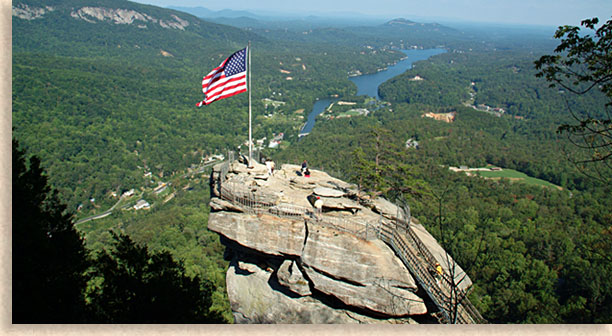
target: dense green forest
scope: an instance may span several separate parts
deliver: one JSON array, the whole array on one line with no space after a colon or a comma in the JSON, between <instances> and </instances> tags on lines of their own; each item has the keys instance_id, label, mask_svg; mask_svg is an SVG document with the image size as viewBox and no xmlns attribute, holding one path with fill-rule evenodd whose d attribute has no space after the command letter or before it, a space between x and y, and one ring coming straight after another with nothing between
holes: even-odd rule
<instances>
[{"instance_id":1,"label":"dense green forest","mask_svg":"<svg viewBox=\"0 0 612 336\"><path fill-rule=\"evenodd\" d=\"M567 158L581 154L565 137L555 132L558 126L569 118L561 93L535 77L531 53L488 52L476 51L469 53L447 53L416 64L415 68L387 82L380 87L380 94L392 103L389 108L378 110L372 117L330 120L318 124L310 135L288 150L277 154L276 161L297 162L306 158L310 164L357 183L370 192L410 204L412 212L460 263L465 266L475 284L471 298L486 318L495 323L601 323L609 320L611 306L610 263L612 208L611 189L608 181L589 177ZM507 180L497 181L468 176L447 170L449 166L483 167L488 164L515 169L561 186L561 190L529 185ZM603 94L593 94L574 98L571 102L575 109L595 109L604 105ZM449 124L421 116L426 112L451 112L456 112L455 122ZM506 110L498 115L475 109L480 104ZM410 138L418 140L420 149L406 148L405 143ZM424 81L410 81L418 74Z\"/></svg>"},{"instance_id":2,"label":"dense green forest","mask_svg":"<svg viewBox=\"0 0 612 336\"><path fill-rule=\"evenodd\" d=\"M332 120L320 125L293 149L276 155L277 162L296 162L306 158L310 164L360 184L365 188L395 201L406 201L411 207L411 211L444 246L466 270L475 284L471 298L486 318L495 323L599 323L608 321L610 309L610 285L606 279L610 276L610 209L612 205L610 186L586 182L587 190L559 190L506 181L487 180L449 171L447 165L483 166L491 162L521 169L528 162L542 162L529 167L534 171L547 171L555 177L556 171L547 167L552 162L577 180L588 180L558 153L558 141L525 140L515 135L502 140L498 131L505 123L503 119L468 110L460 111L459 118L469 118L469 126L458 121L450 125L422 118L406 105L395 105L393 114L404 114L402 121L384 115L370 119ZM418 137L420 149L406 149L403 144L408 137ZM533 144L542 142L546 145L535 152ZM376 156L380 166L376 167Z\"/></svg>"},{"instance_id":3,"label":"dense green forest","mask_svg":"<svg viewBox=\"0 0 612 336\"><path fill-rule=\"evenodd\" d=\"M47 177L36 156L30 156L20 148L18 141L13 139L12 152L13 229L12 234L13 251L12 284L12 323L74 323L217 323L228 322L219 309L213 306L215 286L212 281L187 270L182 260L171 254L167 249L155 251L143 243L136 243L120 228L113 228L108 233L112 239L101 249L86 248L82 233L75 228L70 214L58 199L56 190L49 186Z\"/></svg>"},{"instance_id":4,"label":"dense green forest","mask_svg":"<svg viewBox=\"0 0 612 336\"><path fill-rule=\"evenodd\" d=\"M223 31L218 25L192 18L199 25L192 31L180 31L158 28L153 31L101 22L95 25L85 21L65 18L70 7L62 3L66 10L55 9L44 22L16 19L13 28L13 131L28 150L38 155L45 162L54 185L62 192L61 196L72 210L82 204L85 211L93 207L85 201L93 198L103 203L107 192L128 190L142 184L142 176L146 171L167 175L199 162L203 155L233 149L246 139L247 96L243 95L199 110L193 106L201 99L199 84L202 77L237 48L245 46L248 38L253 41L253 112L257 121L253 136L259 138L282 132L295 139L305 113L293 113L299 110L308 111L316 98L334 95L348 95L357 89L345 77L350 70L375 71L380 65L399 60L401 52L389 50L374 52L357 43L328 54L329 48L319 44L273 43L253 34L227 26ZM264 108L264 97L282 101L286 104L274 110ZM150 9L133 3L109 2L106 6L123 4L121 8ZM70 42L70 46L54 42L55 38ZM278 117L266 120L262 115L272 113ZM93 36L105 37L103 46ZM168 52L174 56L162 56L160 49Z\"/></svg>"},{"instance_id":5,"label":"dense green forest","mask_svg":"<svg viewBox=\"0 0 612 336\"><path fill-rule=\"evenodd\" d=\"M612 315L612 213L611 184L588 176L567 158L582 154L556 129L569 119L568 109L589 110L606 100L596 92L578 96L552 88L535 76L534 61L554 48L553 34L474 30L467 32L435 24L415 25L402 19L371 27L307 27L259 22L251 27L232 27L209 22L184 13L120 0L91 0L86 6L128 9L158 19L119 24L85 15L79 18L76 9L85 6L82 1L14 1L13 8L53 8L34 20L13 16L12 108L13 134L27 152L39 157L49 181L83 239L88 258L105 260L106 270L117 268L113 247L146 246L147 253L167 253L182 265L179 273L190 279L200 279L211 300L210 311L231 323L232 319L225 289L223 250L217 235L205 229L209 210L206 170L197 171L205 156L234 150L246 140L248 95L239 95L199 109L201 77L233 52L252 42L254 139L285 133L281 150L267 149L263 152L280 163L297 163L306 158L313 167L358 184L369 192L409 204L413 213L465 269L475 283L470 298L488 321L499 323L609 323ZM347 74L354 72L371 73L399 60L403 55L398 49L412 46L445 48L448 52L415 64L414 68L380 86L379 93L387 104L367 116L328 120L319 118L311 134L298 140L297 134L317 98L334 97L363 103ZM480 167L489 164L516 170L561 186L560 190L515 182L471 177L448 170L448 166ZM89 291L82 294L110 321L119 310L100 295L102 277L89 279ZM446 123L421 116L428 112L456 112L455 122ZM106 218L83 221L116 205L118 209ZM153 204L149 210L134 210L133 205L141 198ZM159 21L184 23L181 29L160 26ZM419 141L419 149L405 147L409 138ZM499 116L485 111L485 107L503 109ZM121 198L117 196L133 188L135 196ZM272 106L263 101L267 98L285 104ZM410 80L418 75L423 81Z\"/></svg>"}]
</instances>

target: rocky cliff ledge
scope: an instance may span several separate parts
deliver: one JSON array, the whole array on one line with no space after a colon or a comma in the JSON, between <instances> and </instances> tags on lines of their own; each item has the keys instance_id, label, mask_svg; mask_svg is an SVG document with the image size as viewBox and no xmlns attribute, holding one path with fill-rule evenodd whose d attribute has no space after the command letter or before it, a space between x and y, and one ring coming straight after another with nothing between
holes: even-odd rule
<instances>
[{"instance_id":1,"label":"rocky cliff ledge","mask_svg":"<svg viewBox=\"0 0 612 336\"><path fill-rule=\"evenodd\" d=\"M220 164L214 167L211 177L211 209L208 228L220 234L222 243L226 246L226 257L231 260L226 279L229 299L236 323L413 323L416 316L427 321L428 311L437 311L436 307L393 249L379 238L381 227L396 224L399 216L406 220L406 214L395 205L381 198L372 199L359 193L356 186L332 177L322 171L312 170L310 177L301 176L298 165L284 165L272 175L268 174L266 166L257 164L251 169L235 161ZM446 270L462 279L460 286L464 289L472 284L456 264L448 262L448 256L431 235L419 224L408 219L414 233ZM317 208L313 206L315 199L323 205Z\"/></svg>"}]
</instances>

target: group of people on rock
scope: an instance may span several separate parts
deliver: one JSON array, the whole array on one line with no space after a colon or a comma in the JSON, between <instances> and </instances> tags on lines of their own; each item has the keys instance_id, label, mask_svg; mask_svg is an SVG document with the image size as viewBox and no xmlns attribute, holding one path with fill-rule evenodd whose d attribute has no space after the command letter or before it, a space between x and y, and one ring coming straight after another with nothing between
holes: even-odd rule
<instances>
[{"instance_id":1,"label":"group of people on rock","mask_svg":"<svg viewBox=\"0 0 612 336\"><path fill-rule=\"evenodd\" d=\"M273 175L274 174L275 166L275 162L269 159L262 159L264 162L267 168L269 175ZM300 170L301 175L306 177L310 177L311 174L309 168L308 169L308 164L306 160L304 160L301 165L301 172Z\"/></svg>"}]
</instances>

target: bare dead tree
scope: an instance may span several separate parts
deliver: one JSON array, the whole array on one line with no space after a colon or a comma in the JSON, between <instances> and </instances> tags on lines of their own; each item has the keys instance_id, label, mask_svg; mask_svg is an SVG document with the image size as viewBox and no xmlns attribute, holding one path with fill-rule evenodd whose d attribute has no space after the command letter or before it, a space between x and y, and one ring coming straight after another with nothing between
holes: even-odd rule
<instances>
[{"instance_id":1,"label":"bare dead tree","mask_svg":"<svg viewBox=\"0 0 612 336\"><path fill-rule=\"evenodd\" d=\"M469 288L463 288L464 281L468 278L467 274L464 269L462 273L457 272L461 269L455 260L451 255L457 255L458 251L450 243L450 238L455 237L460 228L457 227L452 228L447 225L446 217L444 215L444 202L450 187L446 186L440 193L433 192L434 197L438 200L438 213L436 220L440 234L440 240L445 252L443 261L446 271L441 276L441 285L443 292L446 288L445 309L450 319L449 323L454 324L459 323L459 317L460 307L467 299ZM475 258L477 258L481 245L479 243ZM484 236L484 232L480 242L482 243ZM472 315L467 318L473 318Z\"/></svg>"}]
</instances>

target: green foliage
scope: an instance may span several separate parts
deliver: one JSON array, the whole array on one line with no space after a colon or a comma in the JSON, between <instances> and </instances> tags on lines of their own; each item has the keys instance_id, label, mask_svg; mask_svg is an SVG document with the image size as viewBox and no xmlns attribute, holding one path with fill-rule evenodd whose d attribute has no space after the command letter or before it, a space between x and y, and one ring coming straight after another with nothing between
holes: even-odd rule
<instances>
[{"instance_id":1,"label":"green foliage","mask_svg":"<svg viewBox=\"0 0 612 336\"><path fill-rule=\"evenodd\" d=\"M390 130L379 127L372 127L367 130L367 135L359 140L359 147L353 151L353 160L349 172L349 179L357 183L360 189L375 194L384 194L387 198L392 200L403 199L404 196L417 197L421 198L430 193L427 185L418 173L418 169L411 165L405 164L409 152L401 150L399 145L394 144ZM364 149L368 151L367 155Z\"/></svg>"},{"instance_id":2,"label":"green foliage","mask_svg":"<svg viewBox=\"0 0 612 336\"><path fill-rule=\"evenodd\" d=\"M612 19L595 29L599 22L597 18L584 20L581 24L587 29L595 30L595 35L591 36L580 32L580 28L573 26L562 26L555 32L555 38L562 40L555 50L556 55L544 55L534 63L538 70L537 77L543 77L550 83L550 87L559 86L572 93L582 95L594 91L605 96L606 102L597 108L585 109L577 109L568 104L568 109L574 120L570 123L562 124L558 129L561 133L566 132L577 147L587 149L587 154L573 159L580 164L596 162L603 162L596 167L604 169L596 172L605 180L609 180L612 168L607 162L612 156L612 120L610 116L610 108L612 108L612 74L610 70L612 66Z\"/></svg>"},{"instance_id":3,"label":"green foliage","mask_svg":"<svg viewBox=\"0 0 612 336\"><path fill-rule=\"evenodd\" d=\"M536 77L545 77L547 81L551 82L550 87L558 85L577 94L583 94L593 89L602 91L607 96L608 100L612 100L612 83L609 70L612 66L612 54L610 54L610 44L612 40L612 19L597 28L598 18L583 20L581 25L590 30L595 31L595 35L591 36L580 32L580 28L575 26L561 26L555 33L554 37L562 40L555 50L556 55L545 55L535 62L536 69L541 70Z\"/></svg>"},{"instance_id":4,"label":"green foliage","mask_svg":"<svg viewBox=\"0 0 612 336\"><path fill-rule=\"evenodd\" d=\"M612 191L608 184L587 178L565 156L577 155L577 149L555 132L559 124L572 122L566 110L602 113L593 106L606 106L607 97L595 89L575 97L551 88L537 78L532 59L550 52L551 42L522 32L500 37L499 30L465 34L435 25L414 26L405 20L377 27L315 29L311 32L279 29L244 30L213 24L174 11L118 0L94 0L89 5L140 11L165 20L177 15L191 22L183 32L150 25L145 29L108 22L91 23L69 17L72 10L83 5L80 1L33 1L14 1L14 5L53 6L57 9L34 21L13 17L13 127L25 148L37 155L50 174L48 180L71 210L82 204L79 218L100 212L116 203L108 194L135 188L142 197L152 197L151 184L172 179L175 197L167 202L158 198L150 211L114 211L112 216L78 225L89 249L97 252L103 262L88 287L88 303L107 320L121 321L120 312L147 322L141 311L151 300L143 298L141 290L153 291L166 281L178 287L181 296L198 288L201 293L190 298L210 311L192 310L185 313L196 318L233 320L225 291L223 248L216 234L206 229L209 196L205 182L180 177L205 155L235 148L247 138L247 95L240 95L197 110L193 105L202 98L198 88L202 76L234 51L252 40L254 138L285 132L284 150L270 152L277 163L308 161L311 167L357 183L370 192L410 206L412 212L457 260L476 284L470 298L489 321L497 323L610 323L612 299L610 259ZM346 76L350 71L373 72L403 56L390 45L404 47L415 45L445 47L448 52L416 64L415 68L381 86L379 94L392 104L365 117L319 120L310 135L297 141L297 133L315 99L333 96L354 98L356 89ZM27 272L49 272L44 266L53 262L18 259L29 255L14 244L14 275L37 274L16 285L13 297L33 297L15 304L37 303L41 319L58 298L36 282L49 274ZM41 259L58 255L48 242L61 236L46 237L50 219L67 220L57 201L37 197L53 214L36 221L14 222L14 240ZM490 164L512 169L563 187L563 191L503 181L497 182L447 171L447 165L483 166ZM60 264L68 277L82 287L83 266L68 254ZM569 36L566 52L591 42L574 28L565 28L558 37ZM30 189L46 194L38 160L33 160ZM457 112L452 125L422 117L425 112ZM70 321L79 321L79 303L53 312ZM481 104L506 110L500 117L473 108ZM75 232L65 234L77 238L67 245L77 255L84 252ZM36 211L20 210L14 188L13 213L35 216ZM599 51L608 37L605 30L590 44ZM63 297L77 303L83 295L73 288ZM134 307L122 307L113 292L133 301ZM129 281L114 281L138 269L144 273ZM420 149L405 148L406 139L417 139ZM264 107L263 98L285 102L281 105ZM130 235L116 241L109 229ZM63 293L58 279L50 286ZM165 292L158 298L175 303ZM153 270L167 270L165 279ZM410 81L418 74L424 81ZM174 56L162 56L161 49ZM149 170L154 177L142 177Z\"/></svg>"},{"instance_id":5,"label":"green foliage","mask_svg":"<svg viewBox=\"0 0 612 336\"><path fill-rule=\"evenodd\" d=\"M378 191L378 187L382 181L382 177L378 168L374 162L365 158L365 153L361 147L354 150L353 153L354 160L352 164L351 174L351 180L356 182L360 190Z\"/></svg>"},{"instance_id":6,"label":"green foliage","mask_svg":"<svg viewBox=\"0 0 612 336\"><path fill-rule=\"evenodd\" d=\"M86 280L83 274L89 265L83 241L72 225L70 214L65 212L65 206L58 201L57 194L48 186L47 177L40 165L39 159L34 156L28 159L24 151L19 149L18 141L13 139L12 146L12 298L12 323L77 323L83 321L85 309L82 291L85 285Z\"/></svg>"},{"instance_id":7,"label":"green foliage","mask_svg":"<svg viewBox=\"0 0 612 336\"><path fill-rule=\"evenodd\" d=\"M175 196L168 203L163 203L164 197L156 198L147 198L154 204L150 210L120 210L105 218L82 223L78 225L78 229L85 235L88 248L97 252L101 252L114 244L111 230L123 232L128 235L136 244L145 245L151 253L170 253L174 260L180 261L184 267L185 274L191 277L197 277L214 285L211 310L222 315L225 322L233 320L226 293L225 274L229 263L223 259L224 246L220 243L218 234L207 229L207 225L209 209L208 202L210 197L207 183L205 179L193 178L181 182L182 178L177 178L173 180L171 189Z\"/></svg>"},{"instance_id":8,"label":"green foliage","mask_svg":"<svg viewBox=\"0 0 612 336\"><path fill-rule=\"evenodd\" d=\"M101 21L88 22L71 17L69 13L83 4L57 2L50 5L55 9L32 21L15 18L13 29L13 123L15 132L28 150L38 155L49 170L53 186L59 190L61 198L72 211L82 204L78 217L86 217L112 205L106 194L137 188L143 183L143 174L149 170L155 175L169 175L199 162L202 155L234 149L244 141L247 133L247 95L241 95L198 109L193 106L202 98L199 86L202 76L248 40L252 40L254 138L271 137L273 133L284 133L287 143L297 141L297 134L304 121L294 112L300 110L311 111L314 100L334 95L349 95L357 91L346 75L354 68L369 73L400 58L402 53L384 49L365 49L359 36L348 40L345 48L332 49L311 39L303 44L288 40L272 42L246 31L214 24L181 13L124 1L95 1L90 5L133 10L169 20L176 14L191 23L184 30L162 28L148 21L147 29ZM263 98L271 98L286 103L273 110L264 107ZM13 5L42 6L40 2L24 1ZM169 51L174 57L164 57L159 50ZM272 112L273 118L263 117Z\"/></svg>"},{"instance_id":9,"label":"green foliage","mask_svg":"<svg viewBox=\"0 0 612 336\"><path fill-rule=\"evenodd\" d=\"M608 287L610 282L602 279L612 276L603 256L609 255L611 238L607 229L612 223L608 209L612 207L609 186L588 180L569 162L558 156L569 144L554 136L554 127L548 127L549 136L541 127L542 123L537 119L529 123L505 117L496 117L468 108L457 108L457 121L449 124L420 117L422 106L395 104L392 111L383 110L372 117L325 121L317 124L312 133L290 149L276 155L276 162L297 162L305 157L312 166L323 168L341 178L347 178L391 200L409 203L411 211L442 244L470 276L475 286L470 298L489 321L496 323L547 323L572 322L589 323L607 321L612 292ZM566 187L581 186L582 190L563 191L534 185L488 180L449 171L444 165L485 166L487 162L558 180ZM403 148L403 143L408 137L419 140L419 149ZM579 280L581 272L588 275Z\"/></svg>"},{"instance_id":10,"label":"green foliage","mask_svg":"<svg viewBox=\"0 0 612 336\"><path fill-rule=\"evenodd\" d=\"M427 104L427 105L444 107L456 105L469 98L467 89L470 84L461 71L462 69L456 70L452 68L451 73L448 73L448 67L443 63L439 62L435 63L431 62L421 71L422 61L415 68L401 75L386 82L379 87L379 94L382 99L398 102L404 102L414 104ZM426 79L421 81L410 80L418 75ZM450 57L448 56L437 56L446 61Z\"/></svg>"},{"instance_id":11,"label":"green foliage","mask_svg":"<svg viewBox=\"0 0 612 336\"><path fill-rule=\"evenodd\" d=\"M95 259L93 275L102 278L99 284L94 286L88 294L91 300L90 306L94 313L93 322L100 323L218 323L223 321L220 315L211 311L213 287L209 282L202 282L197 276L192 278L184 274L182 264L176 262L168 252L150 253L146 247L135 244L128 236L112 234L115 241L112 251L101 252Z\"/></svg>"},{"instance_id":12,"label":"green foliage","mask_svg":"<svg viewBox=\"0 0 612 336\"><path fill-rule=\"evenodd\" d=\"M14 52L38 52L64 56L97 58L116 57L151 65L151 58L163 58L161 50L168 52L176 59L191 59L197 64L209 64L210 59L201 57L202 55L221 52L225 49L247 44L247 40L262 41L261 37L243 30L204 21L185 13L123 0L94 0L85 2L76 0L64 1L44 1L22 0L13 2L14 7L28 6L33 9L51 7L51 11L47 10L43 17L33 20L15 19L12 26ZM138 20L134 14L133 24L118 24L108 19L99 21L90 16L85 18L92 22L72 17L73 13L86 6L110 9L120 9L146 15L155 20ZM176 22L175 16L186 22L187 26L182 29L163 27L159 24L160 20L167 22ZM206 43L212 40L219 41L214 44Z\"/></svg>"},{"instance_id":13,"label":"green foliage","mask_svg":"<svg viewBox=\"0 0 612 336\"><path fill-rule=\"evenodd\" d=\"M215 287L211 281L201 281L199 275L187 276L182 263L176 263L169 252L150 253L145 245L135 245L128 236L111 233L113 249L98 251L95 257L90 258L82 240L72 224L72 216L47 184L47 179L36 156L27 160L23 151L19 150L17 140L13 141L13 323L81 323L85 322L106 323L218 323L226 321L217 310L212 309Z\"/></svg>"}]
</instances>

